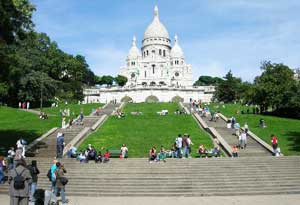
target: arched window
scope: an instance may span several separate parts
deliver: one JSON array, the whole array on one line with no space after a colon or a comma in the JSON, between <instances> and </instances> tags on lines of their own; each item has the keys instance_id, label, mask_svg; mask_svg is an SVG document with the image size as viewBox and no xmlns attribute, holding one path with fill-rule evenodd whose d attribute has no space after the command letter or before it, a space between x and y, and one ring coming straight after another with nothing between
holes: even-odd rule
<instances>
[{"instance_id":1,"label":"arched window","mask_svg":"<svg viewBox=\"0 0 300 205\"><path fill-rule=\"evenodd\" d=\"M147 76L147 71L145 71L144 73L145 79Z\"/></svg>"},{"instance_id":2,"label":"arched window","mask_svg":"<svg viewBox=\"0 0 300 205\"><path fill-rule=\"evenodd\" d=\"M167 51L163 50L163 56L166 57L166 52Z\"/></svg>"},{"instance_id":3,"label":"arched window","mask_svg":"<svg viewBox=\"0 0 300 205\"><path fill-rule=\"evenodd\" d=\"M162 55L162 51L163 50L159 49L159 55Z\"/></svg>"},{"instance_id":4,"label":"arched window","mask_svg":"<svg viewBox=\"0 0 300 205\"><path fill-rule=\"evenodd\" d=\"M149 54L148 49L146 52L147 57Z\"/></svg>"},{"instance_id":5,"label":"arched window","mask_svg":"<svg viewBox=\"0 0 300 205\"><path fill-rule=\"evenodd\" d=\"M155 74L155 65L153 63L152 68L153 74Z\"/></svg>"}]
</instances>

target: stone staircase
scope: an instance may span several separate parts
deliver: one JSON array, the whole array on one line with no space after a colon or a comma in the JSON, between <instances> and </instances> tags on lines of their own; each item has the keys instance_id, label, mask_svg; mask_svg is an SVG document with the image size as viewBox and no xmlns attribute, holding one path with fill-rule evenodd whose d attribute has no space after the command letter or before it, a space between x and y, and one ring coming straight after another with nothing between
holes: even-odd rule
<instances>
[{"instance_id":1,"label":"stone staircase","mask_svg":"<svg viewBox=\"0 0 300 205\"><path fill-rule=\"evenodd\" d=\"M238 138L235 134L235 130L230 128L228 129L225 121L221 119L220 118L217 122L211 121L210 120L210 116L206 117L202 117L202 119L206 122L209 127L214 127L218 133L222 136L225 141L230 145L238 144ZM247 140L247 145L246 149L240 149L239 152L239 156L241 157L260 156L271 156L272 154L260 144L248 135Z\"/></svg>"},{"instance_id":2,"label":"stone staircase","mask_svg":"<svg viewBox=\"0 0 300 205\"><path fill-rule=\"evenodd\" d=\"M28 151L27 150L26 156L35 157L55 157L56 155L56 137L58 132L63 132L65 135L65 143L68 144L73 139L85 128L91 128L101 117L101 116L105 114L109 115L121 104L108 104L102 111L97 117L97 115L85 116L83 120L83 125L77 124L79 125L73 125L72 128L60 129L57 130L42 140L40 141Z\"/></svg>"},{"instance_id":3,"label":"stone staircase","mask_svg":"<svg viewBox=\"0 0 300 205\"><path fill-rule=\"evenodd\" d=\"M62 162L67 170L67 175L69 182L66 188L66 194L70 196L174 196L221 196L244 195L292 194L300 194L300 157L245 157L241 158L213 158L205 159L201 158L183 159L167 159L167 163L159 162L149 163L147 159L140 158L120 160L121 159L111 159L110 163L102 164L96 164L92 162L85 164L81 164L77 161L73 159L62 159ZM38 184L38 188L50 189L50 184L45 175L50 167L52 158L34 158L38 160L38 166L41 172ZM0 185L0 194L7 194L8 190L7 184Z\"/></svg>"},{"instance_id":4,"label":"stone staircase","mask_svg":"<svg viewBox=\"0 0 300 205\"><path fill-rule=\"evenodd\" d=\"M226 122L222 119L221 118L216 122L210 120L212 116L208 115L207 117L201 117L202 120L206 123L208 127L213 127L218 133L230 146L237 145L238 145L238 138L235 134L235 130L230 128L228 130ZM272 154L269 150L264 147L250 136L248 134L247 140L247 144L246 149L239 149L239 157L243 157L262 156L271 156ZM188 110L190 106L190 105L186 103L184 105Z\"/></svg>"}]
</instances>

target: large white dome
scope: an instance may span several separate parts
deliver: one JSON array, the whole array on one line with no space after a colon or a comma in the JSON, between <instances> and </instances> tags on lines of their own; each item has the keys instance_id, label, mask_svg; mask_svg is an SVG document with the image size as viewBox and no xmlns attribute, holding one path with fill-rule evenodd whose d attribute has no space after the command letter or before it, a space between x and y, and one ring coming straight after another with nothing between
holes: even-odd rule
<instances>
[{"instance_id":1,"label":"large white dome","mask_svg":"<svg viewBox=\"0 0 300 205\"><path fill-rule=\"evenodd\" d=\"M169 39L169 34L167 30L163 24L159 21L158 10L157 6L155 6L154 11L154 17L152 22L147 28L144 34L144 39L151 38L164 38Z\"/></svg>"}]
</instances>

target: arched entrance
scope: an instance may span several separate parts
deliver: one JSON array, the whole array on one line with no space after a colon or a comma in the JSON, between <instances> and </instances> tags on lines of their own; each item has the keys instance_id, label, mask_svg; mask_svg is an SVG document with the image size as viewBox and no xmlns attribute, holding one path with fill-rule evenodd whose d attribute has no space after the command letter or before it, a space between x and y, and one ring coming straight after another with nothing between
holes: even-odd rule
<instances>
[{"instance_id":1,"label":"arched entrance","mask_svg":"<svg viewBox=\"0 0 300 205\"><path fill-rule=\"evenodd\" d=\"M185 100L183 98L177 95L178 96L174 96L171 101L173 102L180 103L178 102L182 102Z\"/></svg>"},{"instance_id":2,"label":"arched entrance","mask_svg":"<svg viewBox=\"0 0 300 205\"><path fill-rule=\"evenodd\" d=\"M156 96L152 95L148 96L145 100L145 102L150 103L159 102L159 100Z\"/></svg>"},{"instance_id":3,"label":"arched entrance","mask_svg":"<svg viewBox=\"0 0 300 205\"><path fill-rule=\"evenodd\" d=\"M132 98L128 96L124 96L121 100L121 102L126 102L124 103L133 102L133 99Z\"/></svg>"}]
</instances>

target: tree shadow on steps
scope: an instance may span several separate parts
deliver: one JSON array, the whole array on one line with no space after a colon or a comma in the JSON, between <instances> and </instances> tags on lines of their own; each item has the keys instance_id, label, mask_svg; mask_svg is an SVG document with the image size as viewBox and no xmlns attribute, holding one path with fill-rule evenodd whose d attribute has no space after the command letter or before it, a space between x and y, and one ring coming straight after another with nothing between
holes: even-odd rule
<instances>
[{"instance_id":1,"label":"tree shadow on steps","mask_svg":"<svg viewBox=\"0 0 300 205\"><path fill-rule=\"evenodd\" d=\"M4 154L7 155L7 150L11 147L16 147L16 143L17 141L20 137L24 138L27 142L29 144L37 138L41 136L40 135L37 131L33 130L0 130L0 146L4 153L0 153L0 154Z\"/></svg>"}]
</instances>

